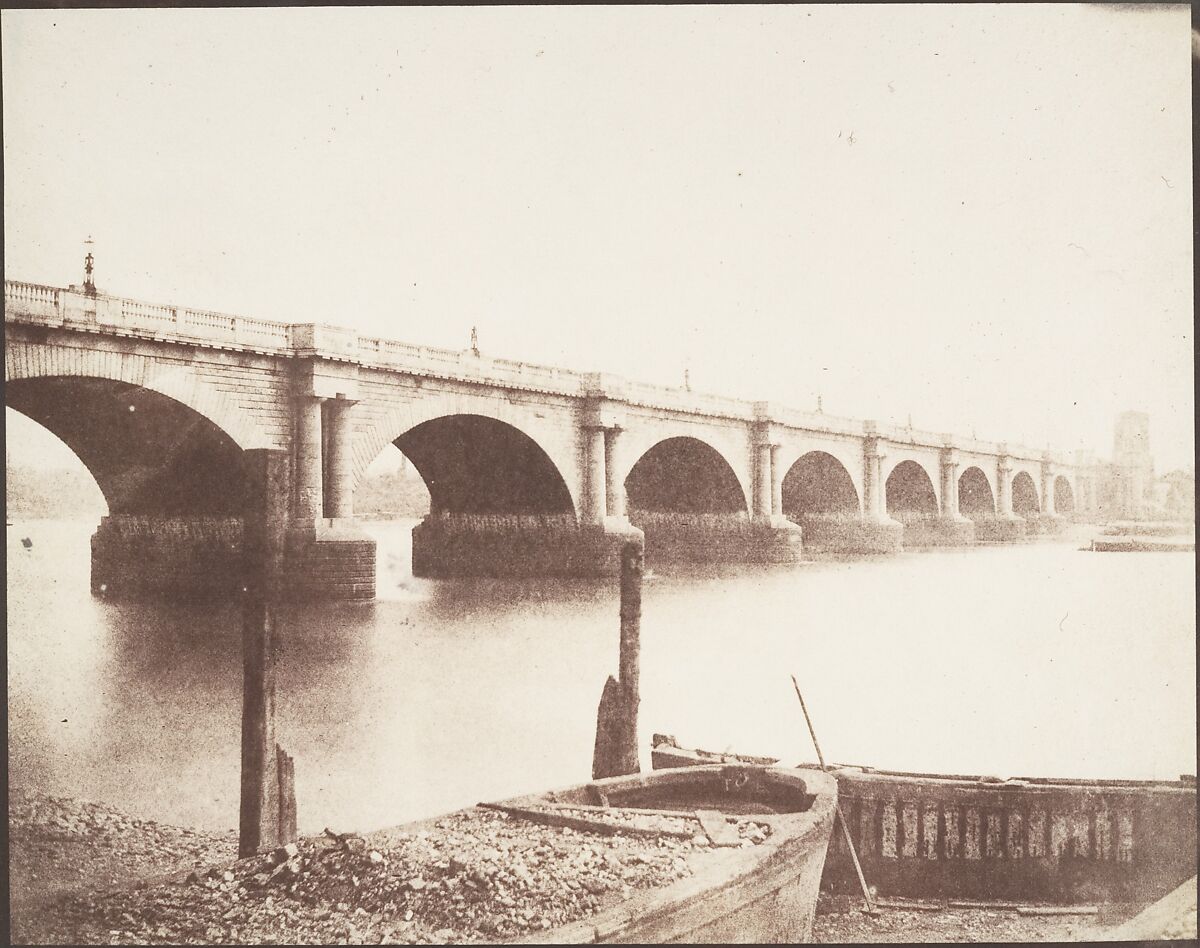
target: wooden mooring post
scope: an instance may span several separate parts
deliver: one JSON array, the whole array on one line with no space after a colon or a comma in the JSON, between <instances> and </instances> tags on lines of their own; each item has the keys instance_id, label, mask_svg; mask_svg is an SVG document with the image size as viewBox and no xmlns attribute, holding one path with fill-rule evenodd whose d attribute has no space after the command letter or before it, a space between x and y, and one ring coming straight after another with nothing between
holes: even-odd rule
<instances>
[{"instance_id":1,"label":"wooden mooring post","mask_svg":"<svg viewBox=\"0 0 1200 948\"><path fill-rule=\"evenodd\" d=\"M620 596L620 646L618 678L607 677L599 704L592 774L593 779L638 773L641 769L637 741L639 693L640 629L643 571L643 556L641 548L636 543L627 543L621 550Z\"/></svg>"},{"instance_id":2,"label":"wooden mooring post","mask_svg":"<svg viewBox=\"0 0 1200 948\"><path fill-rule=\"evenodd\" d=\"M293 760L275 742L275 603L278 598L282 566L287 495L286 452L271 450L245 451L247 491L243 519L243 607L242 611L243 689L239 839L240 858L297 841Z\"/></svg>"}]
</instances>

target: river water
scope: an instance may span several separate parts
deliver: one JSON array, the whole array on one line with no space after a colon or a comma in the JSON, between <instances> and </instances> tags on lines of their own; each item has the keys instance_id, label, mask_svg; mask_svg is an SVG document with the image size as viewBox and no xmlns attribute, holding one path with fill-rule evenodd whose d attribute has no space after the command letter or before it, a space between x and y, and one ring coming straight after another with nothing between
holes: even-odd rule
<instances>
[{"instance_id":1,"label":"river water","mask_svg":"<svg viewBox=\"0 0 1200 948\"><path fill-rule=\"evenodd\" d=\"M1167 778L1195 771L1195 556L1183 553L1081 553L1078 540L811 563L797 567L651 573L644 588L640 719L644 767L652 731L672 732L686 745L776 756L788 763L815 759L788 675L797 674L827 759L896 769L1000 775ZM295 758L300 830L367 830L489 799L584 781L589 777L597 706L605 675L617 671L618 605L616 581L425 581L410 576L408 522L368 524L379 543L379 600L373 604L284 608L278 681L278 740ZM238 608L117 603L91 597L88 587L89 538L94 522L19 521L7 530L10 785L111 803L144 817L217 830L237 824L241 682Z\"/></svg>"}]
</instances>

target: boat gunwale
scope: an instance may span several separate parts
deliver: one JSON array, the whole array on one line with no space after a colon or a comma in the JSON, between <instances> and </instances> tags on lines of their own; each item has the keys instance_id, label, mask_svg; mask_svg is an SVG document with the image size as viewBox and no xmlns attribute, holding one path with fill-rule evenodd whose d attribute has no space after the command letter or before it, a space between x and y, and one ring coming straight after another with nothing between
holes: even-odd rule
<instances>
[{"instance_id":1,"label":"boat gunwale","mask_svg":"<svg viewBox=\"0 0 1200 948\"><path fill-rule=\"evenodd\" d=\"M942 775L882 770L854 765L831 764L828 773L837 779L882 784L887 783L913 785L924 784L955 789L978 791L1052 791L1101 792L1109 794L1131 793L1142 794L1149 792L1168 795L1196 795L1196 784L1183 781L1153 780L1138 781L1134 780L1075 778L1041 778L1021 777L995 778L958 775Z\"/></svg>"},{"instance_id":2,"label":"boat gunwale","mask_svg":"<svg viewBox=\"0 0 1200 948\"><path fill-rule=\"evenodd\" d=\"M753 898L739 898L739 904L750 904L780 888L813 856L806 843L827 821L831 828L838 786L832 776L817 770L760 765L716 763L660 770L594 781L590 784L603 789L625 785L636 778L644 785L685 781L687 776L722 772L733 766L772 773L772 777L798 778L814 799L808 810L778 814L745 814L736 818L771 824L772 832L766 839L747 850L737 847L711 853L701 869L667 885L637 892L596 914L518 939L515 944L565 943L574 944L607 941L620 934L699 904L723 889L744 889L754 881ZM504 801L506 805L527 805L550 795L580 790L590 785L583 784ZM708 913L699 913L690 927L691 931L712 921ZM827 783L824 792L809 792L809 778L816 784ZM823 862L826 846L822 846L820 856ZM687 818L688 811L680 810L681 818Z\"/></svg>"}]
</instances>

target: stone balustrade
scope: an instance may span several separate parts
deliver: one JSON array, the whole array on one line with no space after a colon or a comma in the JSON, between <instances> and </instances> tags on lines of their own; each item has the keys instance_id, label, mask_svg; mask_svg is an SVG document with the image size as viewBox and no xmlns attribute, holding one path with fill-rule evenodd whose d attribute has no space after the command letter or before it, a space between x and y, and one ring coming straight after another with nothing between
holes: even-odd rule
<instances>
[{"instance_id":1,"label":"stone balustrade","mask_svg":"<svg viewBox=\"0 0 1200 948\"><path fill-rule=\"evenodd\" d=\"M948 447L1074 467L1076 460L1064 453L955 436L893 424L883 424L772 405L769 419L760 418L754 401L629 380L609 374L585 372L477 355L469 350L452 350L360 335L353 330L319 323L293 324L115 297L78 287L63 288L5 280L5 320L10 322L89 330L290 357L318 358L352 363L415 375L464 381L576 398L602 398L635 406L746 421L766 421L788 428L860 437L873 434L897 444Z\"/></svg>"}]
</instances>

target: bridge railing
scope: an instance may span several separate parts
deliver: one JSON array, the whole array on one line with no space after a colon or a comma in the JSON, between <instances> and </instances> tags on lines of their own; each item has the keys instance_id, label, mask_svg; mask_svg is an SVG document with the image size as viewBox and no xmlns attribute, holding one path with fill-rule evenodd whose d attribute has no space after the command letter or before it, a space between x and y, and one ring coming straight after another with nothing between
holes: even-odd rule
<instances>
[{"instance_id":1,"label":"bridge railing","mask_svg":"<svg viewBox=\"0 0 1200 948\"><path fill-rule=\"evenodd\" d=\"M976 453L992 455L998 454L1000 447L999 443L985 441L975 438L954 436L954 446L961 450Z\"/></svg>"},{"instance_id":2,"label":"bridge railing","mask_svg":"<svg viewBox=\"0 0 1200 948\"><path fill-rule=\"evenodd\" d=\"M701 413L748 420L754 416L754 405L752 401L670 387L625 380L619 399L631 404L695 413Z\"/></svg>"},{"instance_id":3,"label":"bridge railing","mask_svg":"<svg viewBox=\"0 0 1200 948\"><path fill-rule=\"evenodd\" d=\"M864 431L864 420L828 414L821 412L813 412L773 405L771 409L771 420L787 427L817 431L830 431L843 434L861 436Z\"/></svg>"},{"instance_id":4,"label":"bridge railing","mask_svg":"<svg viewBox=\"0 0 1200 948\"><path fill-rule=\"evenodd\" d=\"M476 355L468 350L456 350L405 343L377 337L358 337L359 356L365 361L422 374L429 374L487 382L506 382L528 388L573 395L580 394L585 374L565 369Z\"/></svg>"},{"instance_id":5,"label":"bridge railing","mask_svg":"<svg viewBox=\"0 0 1200 948\"><path fill-rule=\"evenodd\" d=\"M352 330L318 324L294 324L88 293L78 287L64 288L5 279L5 315L8 320L58 325L83 323L146 334L156 338L172 337L283 355L309 350L318 354L392 368L416 375L433 375L575 396L600 395L635 405L744 420L756 419L754 401L510 360L488 358L469 351L417 345L383 338L360 336ZM771 405L770 420L786 426L861 436L866 424L861 420ZM947 443L947 434L891 424L878 424L874 430L887 440L941 447ZM961 448L987 454L1000 453L1000 443L954 437L950 443ZM1048 456L1046 450L1009 443L1007 453L1014 458L1039 461ZM1067 467L1078 463L1068 452L1050 452L1051 463Z\"/></svg>"},{"instance_id":6,"label":"bridge railing","mask_svg":"<svg viewBox=\"0 0 1200 948\"><path fill-rule=\"evenodd\" d=\"M941 447L945 446L949 437L947 433L915 428L910 426L891 423L877 423L877 433L890 442L901 444L917 444Z\"/></svg>"},{"instance_id":7,"label":"bridge railing","mask_svg":"<svg viewBox=\"0 0 1200 948\"><path fill-rule=\"evenodd\" d=\"M32 315L57 316L60 308L58 288L43 285L5 280L5 305L6 313L17 310Z\"/></svg>"}]
</instances>

